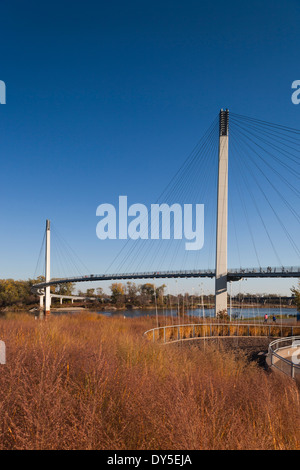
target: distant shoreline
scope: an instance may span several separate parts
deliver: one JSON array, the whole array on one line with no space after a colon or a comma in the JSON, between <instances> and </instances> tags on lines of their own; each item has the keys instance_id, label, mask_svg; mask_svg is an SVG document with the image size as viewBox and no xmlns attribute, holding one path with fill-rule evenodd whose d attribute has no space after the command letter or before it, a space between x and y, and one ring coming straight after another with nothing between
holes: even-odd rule
<instances>
[{"instance_id":1,"label":"distant shoreline","mask_svg":"<svg viewBox=\"0 0 300 470\"><path fill-rule=\"evenodd\" d=\"M90 303L83 305L65 303L64 306L54 304L51 308L52 311L79 311L83 310L90 311L110 311L115 312L130 311L143 310L156 311L156 305L146 306L121 306L117 307L114 305L109 304L105 305L101 304ZM255 309L259 310L270 309L282 309L297 310L296 305L264 304L238 304L232 303L232 309L239 309L244 310ZM0 309L0 314L3 314L11 312L18 313L33 313L40 310L37 305L31 305L27 307L11 306ZM213 310L215 306L205 305L203 306L189 306L188 308L184 308L184 314L186 311L197 310ZM160 312L172 310L174 312L178 310L178 305L173 305L171 306L157 306L157 310ZM180 313L183 311L181 306ZM228 313L230 308L228 304Z\"/></svg>"}]
</instances>

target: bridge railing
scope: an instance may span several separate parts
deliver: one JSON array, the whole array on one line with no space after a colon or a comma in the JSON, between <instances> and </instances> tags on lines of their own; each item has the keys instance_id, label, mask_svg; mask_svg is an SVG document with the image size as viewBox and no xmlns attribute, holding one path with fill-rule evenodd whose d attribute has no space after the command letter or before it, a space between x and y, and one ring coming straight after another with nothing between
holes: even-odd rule
<instances>
[{"instance_id":1,"label":"bridge railing","mask_svg":"<svg viewBox=\"0 0 300 470\"><path fill-rule=\"evenodd\" d=\"M276 325L271 324L239 323L204 323L173 325L169 325L158 327L148 330L144 334L145 337L154 342L164 343L165 344L184 340L199 339L213 337L235 337L246 336L285 337L292 336L296 334L300 334L300 326Z\"/></svg>"},{"instance_id":2,"label":"bridge railing","mask_svg":"<svg viewBox=\"0 0 300 470\"><path fill-rule=\"evenodd\" d=\"M239 267L241 268L228 269L228 273L231 274L237 274L262 273L266 274L271 273L276 273L280 274L285 273L299 273L300 271L300 267L294 266L269 267L271 266L267 267L261 267L245 268Z\"/></svg>"},{"instance_id":3,"label":"bridge railing","mask_svg":"<svg viewBox=\"0 0 300 470\"><path fill-rule=\"evenodd\" d=\"M300 380L300 363L296 363L291 357L295 353L300 355L300 336L292 336L285 338L280 338L273 341L269 344L269 358L271 365L285 374L297 379Z\"/></svg>"},{"instance_id":4,"label":"bridge railing","mask_svg":"<svg viewBox=\"0 0 300 470\"><path fill-rule=\"evenodd\" d=\"M75 276L71 279L77 279L97 277L108 278L114 277L131 276L147 276L170 275L176 275L180 274L184 275L197 274L215 274L215 269L203 269L198 270L194 269L195 270L179 270L155 271L151 271L124 273L102 274L93 274L81 276ZM300 267L290 266L292 267L286 267L282 266L280 267L270 267L238 268L228 269L228 274L259 273L300 273Z\"/></svg>"},{"instance_id":5,"label":"bridge railing","mask_svg":"<svg viewBox=\"0 0 300 470\"><path fill-rule=\"evenodd\" d=\"M207 270L182 270L154 271L136 272L126 273L104 274L93 274L85 276L78 276L75 278L90 277L108 277L106 278L116 277L127 276L125 277L133 276L131 277L138 276L143 276L143 275L147 276L170 275L175 274L173 275L183 274L181 275L200 274L213 274L215 273L215 269L209 269Z\"/></svg>"},{"instance_id":6,"label":"bridge railing","mask_svg":"<svg viewBox=\"0 0 300 470\"><path fill-rule=\"evenodd\" d=\"M66 278L54 278L48 283L44 282L36 284L32 286L32 291L46 286L71 282L80 282L98 280L112 280L135 279L169 278L208 277L215 277L215 269L208 269L206 270L157 271L134 273L102 274L91 274ZM282 277L300 277L300 267L277 267L273 268L269 267L263 268L244 268L228 269L228 279L235 280L242 277L269 277L276 277L282 275Z\"/></svg>"}]
</instances>

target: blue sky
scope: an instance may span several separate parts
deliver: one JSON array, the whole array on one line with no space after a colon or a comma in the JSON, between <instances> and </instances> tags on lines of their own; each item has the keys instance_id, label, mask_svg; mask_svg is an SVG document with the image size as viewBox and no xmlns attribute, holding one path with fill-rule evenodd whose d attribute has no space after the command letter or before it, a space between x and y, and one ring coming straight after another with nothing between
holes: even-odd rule
<instances>
[{"instance_id":1,"label":"blue sky","mask_svg":"<svg viewBox=\"0 0 300 470\"><path fill-rule=\"evenodd\" d=\"M296 0L282 1L222 2L174 1L56 1L46 2L1 1L0 61L0 79L5 81L7 88L7 104L0 107L1 182L0 189L0 278L26 278L34 276L46 218L50 219L92 272L104 272L122 244L118 242L102 242L96 238L96 207L102 203L116 203L118 195L127 195L131 202L152 204L223 106L235 112L299 129L300 106L291 103L291 83L299 77L299 36L300 4ZM255 291L274 290L272 282L247 281ZM276 290L288 293L292 281L276 283ZM245 265L257 263L245 254Z\"/></svg>"}]
</instances>

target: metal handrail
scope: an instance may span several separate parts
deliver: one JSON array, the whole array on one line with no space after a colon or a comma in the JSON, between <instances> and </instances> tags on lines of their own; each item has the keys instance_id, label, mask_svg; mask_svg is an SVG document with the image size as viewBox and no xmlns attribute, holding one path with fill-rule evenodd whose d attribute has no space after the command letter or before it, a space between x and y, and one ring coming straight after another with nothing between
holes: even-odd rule
<instances>
[{"instance_id":1,"label":"metal handrail","mask_svg":"<svg viewBox=\"0 0 300 470\"><path fill-rule=\"evenodd\" d=\"M300 371L300 364L295 364L293 361L283 357L277 351L291 348L294 341L300 341L300 336L292 336L290 337L280 338L273 341L269 345L268 351L271 363L271 366L276 368L287 375L289 375L293 378L295 378L295 371ZM281 368L273 361L275 356L279 361L279 363L283 363L287 365L287 368ZM285 342L286 343L290 342L291 344L286 346L273 348Z\"/></svg>"},{"instance_id":2,"label":"metal handrail","mask_svg":"<svg viewBox=\"0 0 300 470\"><path fill-rule=\"evenodd\" d=\"M190 270L168 271L155 271L139 273L135 272L136 273L98 274L91 274L79 276L74 276L66 278L53 279L48 282L43 282L33 285L32 289L42 288L47 286L69 282L80 282L96 280L128 279L157 278L180 277L215 277L215 269L209 269L207 270ZM278 274L284 275L293 275L290 277L297 277L300 272L300 267L283 267L274 267L244 268L228 269L227 273L229 277L261 277L270 276Z\"/></svg>"},{"instance_id":3,"label":"metal handrail","mask_svg":"<svg viewBox=\"0 0 300 470\"><path fill-rule=\"evenodd\" d=\"M192 336L187 339L198 339L202 337L195 336L195 327L209 327L209 337L219 337L213 335L213 328L223 327L227 327L228 337L235 337L239 335L230 335L230 327L237 327L237 334L240 327L247 327L247 335L242 336L250 336L250 328L255 330L255 328L268 328L269 334L263 336L271 336L271 328L279 328L286 331L290 330L292 337L294 332L294 328L300 329L300 327L289 326L287 325L255 323L208 323L202 322L204 323L194 323L171 325L167 325L150 329L144 332L144 336L149 336L151 333L154 343L156 339L156 332L162 332L163 339L163 343L166 344L181 341L183 340L180 333L180 329L188 327L191 328ZM166 329L172 329L177 330L177 339L173 339L170 341L166 341ZM158 334L158 339L160 339L160 334ZM208 336L202 336L204 338Z\"/></svg>"}]
</instances>

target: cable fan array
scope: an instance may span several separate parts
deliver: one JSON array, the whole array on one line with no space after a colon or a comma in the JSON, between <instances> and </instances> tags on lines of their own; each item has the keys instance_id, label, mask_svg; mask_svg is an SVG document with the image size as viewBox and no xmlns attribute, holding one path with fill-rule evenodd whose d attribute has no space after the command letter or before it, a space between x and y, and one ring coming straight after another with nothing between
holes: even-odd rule
<instances>
[{"instance_id":1,"label":"cable fan array","mask_svg":"<svg viewBox=\"0 0 300 470\"><path fill-rule=\"evenodd\" d=\"M228 261L229 267L289 266L300 260L299 243L297 237L300 220L298 209L299 205L299 173L300 131L283 126L231 113L229 127L229 194ZM184 249L182 240L145 240L127 241L108 266L106 272L134 272L175 270L214 269L215 263L217 192L218 158L218 142L219 138L218 119L216 119L209 128L201 140L155 203L205 204L205 246L199 251L189 252ZM171 234L174 229L174 219L171 219Z\"/></svg>"},{"instance_id":2,"label":"cable fan array","mask_svg":"<svg viewBox=\"0 0 300 470\"><path fill-rule=\"evenodd\" d=\"M299 173L300 131L276 124L231 113L229 125L229 206L228 267L292 266L300 261L299 236ZM204 204L204 247L197 251L186 251L184 245L186 240L169 239L165 240L138 239L125 241L121 250L115 255L107 268L99 265L98 273L129 273L189 270L213 270L215 265L217 196L219 132L219 123L217 117L155 202L157 204L193 204ZM54 225L52 251L52 277L64 277L87 274L91 272L59 233ZM174 218L171 213L170 222L170 234L174 233ZM42 247L36 271L41 268ZM161 231L160 220L156 220L157 227L149 227Z\"/></svg>"}]
</instances>

